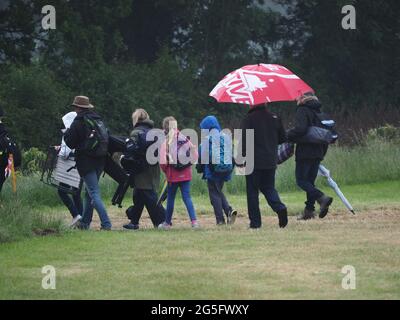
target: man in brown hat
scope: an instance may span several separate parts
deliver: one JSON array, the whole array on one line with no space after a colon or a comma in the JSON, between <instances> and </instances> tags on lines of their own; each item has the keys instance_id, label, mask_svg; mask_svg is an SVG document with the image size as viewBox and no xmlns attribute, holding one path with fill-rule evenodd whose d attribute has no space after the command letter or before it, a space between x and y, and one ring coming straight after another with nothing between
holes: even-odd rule
<instances>
[{"instance_id":1,"label":"man in brown hat","mask_svg":"<svg viewBox=\"0 0 400 320\"><path fill-rule=\"evenodd\" d=\"M77 113L77 116L71 126L66 132L64 138L65 142L69 148L76 150L76 159L77 169L85 184L86 190L85 200L82 220L79 223L79 228L84 229L89 229L92 221L93 209L96 209L100 217L102 230L111 230L112 225L109 218L104 204L101 198L101 194L99 186L99 180L104 168L108 151L108 131L101 117L93 111L94 107L86 96L76 96L73 102L72 106Z\"/></svg>"}]
</instances>

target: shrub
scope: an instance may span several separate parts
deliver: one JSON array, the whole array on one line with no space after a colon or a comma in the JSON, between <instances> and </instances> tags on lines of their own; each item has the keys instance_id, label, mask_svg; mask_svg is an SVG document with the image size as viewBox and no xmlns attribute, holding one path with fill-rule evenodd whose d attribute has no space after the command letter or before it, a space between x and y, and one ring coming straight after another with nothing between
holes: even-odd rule
<instances>
[{"instance_id":1,"label":"shrub","mask_svg":"<svg viewBox=\"0 0 400 320\"><path fill-rule=\"evenodd\" d=\"M46 154L41 151L37 148L30 148L30 149L24 152L23 153L23 157L22 170L23 174L27 175L41 172L41 168L43 163L46 159Z\"/></svg>"},{"instance_id":2,"label":"shrub","mask_svg":"<svg viewBox=\"0 0 400 320\"><path fill-rule=\"evenodd\" d=\"M368 135L367 133L366 139L367 141L382 140L383 140L396 143L400 143L400 127L396 127L391 125L385 125L385 126L369 130Z\"/></svg>"}]
</instances>

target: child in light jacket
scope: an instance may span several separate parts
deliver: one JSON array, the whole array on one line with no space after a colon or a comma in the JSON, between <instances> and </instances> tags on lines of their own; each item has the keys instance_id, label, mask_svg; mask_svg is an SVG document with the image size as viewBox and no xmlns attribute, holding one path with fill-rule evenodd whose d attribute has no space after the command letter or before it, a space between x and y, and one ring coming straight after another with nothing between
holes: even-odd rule
<instances>
[{"instance_id":1,"label":"child in light jacket","mask_svg":"<svg viewBox=\"0 0 400 320\"><path fill-rule=\"evenodd\" d=\"M190 189L192 177L192 163L181 160L186 156L185 160L189 160L187 156L191 155L189 159L197 159L198 154L195 146L190 141L188 138L179 132L175 118L171 117L168 117L163 120L163 128L166 134L166 140L161 147L160 154L160 167L165 174L168 182L168 192L165 222L158 227L161 229L170 229L172 225L172 219L174 208L175 199L178 188L181 190L182 197L190 218L192 227L195 228L199 228L199 226L190 193Z\"/></svg>"},{"instance_id":2,"label":"child in light jacket","mask_svg":"<svg viewBox=\"0 0 400 320\"><path fill-rule=\"evenodd\" d=\"M81 190L77 190L75 194L71 197L64 189L66 188L70 188L67 184L60 183L58 190L58 194L60 198L64 204L68 209L72 217L71 226L75 226L82 217L83 209L83 205L81 197ZM76 151L70 149L66 144L62 137L61 145L55 148L58 150L58 156L65 160L72 158L74 158L74 152ZM67 114L62 118L65 127L66 128L62 130L63 134L71 125L76 116L76 112L71 112Z\"/></svg>"}]
</instances>

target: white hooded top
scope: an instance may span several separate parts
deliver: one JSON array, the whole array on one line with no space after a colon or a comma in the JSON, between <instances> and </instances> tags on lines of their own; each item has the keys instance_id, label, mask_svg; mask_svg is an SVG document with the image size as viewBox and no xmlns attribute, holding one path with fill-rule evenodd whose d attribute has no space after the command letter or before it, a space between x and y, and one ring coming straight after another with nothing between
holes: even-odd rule
<instances>
[{"instance_id":1,"label":"white hooded top","mask_svg":"<svg viewBox=\"0 0 400 320\"><path fill-rule=\"evenodd\" d=\"M77 115L77 113L75 112L69 112L69 113L63 116L62 120L64 124L65 128L62 131L64 134L66 130L70 128L73 122ZM62 138L61 146L60 149L59 156L65 159L68 159L70 155L74 150L71 150L66 144L64 140L64 138Z\"/></svg>"}]
</instances>

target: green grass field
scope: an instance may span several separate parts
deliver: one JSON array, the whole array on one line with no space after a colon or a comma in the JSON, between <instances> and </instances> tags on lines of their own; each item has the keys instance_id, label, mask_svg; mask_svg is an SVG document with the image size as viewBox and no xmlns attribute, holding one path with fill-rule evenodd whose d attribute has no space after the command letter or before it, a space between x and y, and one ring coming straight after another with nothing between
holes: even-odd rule
<instances>
[{"instance_id":1,"label":"green grass field","mask_svg":"<svg viewBox=\"0 0 400 320\"><path fill-rule=\"evenodd\" d=\"M357 209L357 216L350 215L336 198L331 214L324 221L297 222L294 216L303 207L304 195L299 192L282 193L282 197L289 207L292 216L287 230L279 230L276 219L262 198L264 228L259 231L247 230L248 220L244 196L231 195L230 199L240 213L236 226L217 228L214 224L214 219L206 194L196 195L194 199L202 227L199 231L191 230L181 201L177 201L177 205L173 230L165 232L152 229L145 213L141 231L135 232L119 231L126 220L122 209L109 208L116 232L90 232L68 231L57 235L33 238L0 245L0 299L400 299L400 181L390 181L372 184L347 186L342 189ZM56 269L56 290L45 290L41 288L42 278L41 267L52 264ZM356 290L342 290L342 269L347 264L356 268ZM46 216L61 217L68 223L69 217L62 206L41 209ZM93 230L98 229L98 219L96 215ZM331 195L331 190L324 188Z\"/></svg>"}]
</instances>

